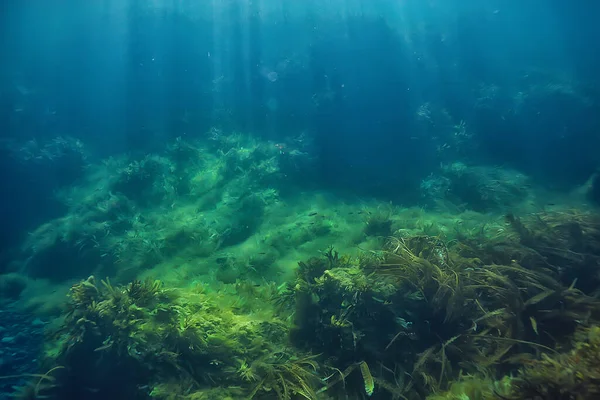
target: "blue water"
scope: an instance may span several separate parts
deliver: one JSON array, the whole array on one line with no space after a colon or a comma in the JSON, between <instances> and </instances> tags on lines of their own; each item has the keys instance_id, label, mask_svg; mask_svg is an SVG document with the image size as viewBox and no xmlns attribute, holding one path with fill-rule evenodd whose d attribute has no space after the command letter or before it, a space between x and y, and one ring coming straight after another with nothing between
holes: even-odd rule
<instances>
[{"instance_id":1,"label":"blue water","mask_svg":"<svg viewBox=\"0 0 600 400\"><path fill-rule=\"evenodd\" d=\"M283 284L293 273L295 262L324 250L330 244L347 251L372 245L368 240L345 238L343 231L374 237L396 234L409 219L400 209L422 208L451 224L449 215L477 214L472 221L512 213L526 215L544 210L581 208L594 214L600 202L600 81L600 47L599 3L595 1L525 0L275 0L151 1L121 0L90 1L4 0L0 6L0 214L0 307L11 313L0 334L6 344L33 319L53 320L62 312L69 285L92 274L112 277L121 284L149 274L176 286L206 279L207 264L220 265L215 281L231 285L241 278ZM38 340L8 363L9 352L0 346L0 376L36 373ZM377 213L386 208L391 223L364 230L362 213ZM162 277L168 263L182 267L177 279ZM236 258L244 258L245 273L234 266ZM287 226L294 215L299 216L294 229Z\"/></svg>"}]
</instances>

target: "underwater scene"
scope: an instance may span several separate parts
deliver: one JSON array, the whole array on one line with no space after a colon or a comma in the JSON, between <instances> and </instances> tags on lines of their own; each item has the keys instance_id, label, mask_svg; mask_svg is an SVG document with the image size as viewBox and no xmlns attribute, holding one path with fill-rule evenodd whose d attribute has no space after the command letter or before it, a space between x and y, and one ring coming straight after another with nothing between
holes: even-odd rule
<instances>
[{"instance_id":1,"label":"underwater scene","mask_svg":"<svg viewBox=\"0 0 600 400\"><path fill-rule=\"evenodd\" d=\"M0 362L0 399L97 400L575 400L600 399L600 26L600 2L552 0L63 0L5 0L0 8Z\"/></svg>"}]
</instances>

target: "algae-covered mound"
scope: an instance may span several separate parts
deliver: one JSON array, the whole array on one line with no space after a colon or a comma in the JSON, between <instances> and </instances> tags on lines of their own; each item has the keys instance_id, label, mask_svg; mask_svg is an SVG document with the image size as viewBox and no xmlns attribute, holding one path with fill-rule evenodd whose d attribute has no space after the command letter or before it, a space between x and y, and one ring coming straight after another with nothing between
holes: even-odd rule
<instances>
[{"instance_id":1,"label":"algae-covered mound","mask_svg":"<svg viewBox=\"0 0 600 400\"><path fill-rule=\"evenodd\" d=\"M571 350L563 353L543 353L540 358L524 360L524 366L513 376L506 376L496 381L490 377L464 376L452 384L449 390L427 397L427 400L509 400L532 399L573 399L588 400L597 399L600 395L600 327L596 325L583 329L577 332Z\"/></svg>"},{"instance_id":2,"label":"algae-covered mound","mask_svg":"<svg viewBox=\"0 0 600 400\"><path fill-rule=\"evenodd\" d=\"M304 144L295 144L294 150L283 152L272 143L233 133L214 135L210 141L186 141L178 138L161 153L135 157L125 156L112 157L86 167L85 173L77 183L56 191L56 196L66 208L64 214L42 224L32 231L22 245L13 268L23 274L60 283L76 278L80 279L90 275L118 277L124 281L131 280L140 270L149 269L164 261L196 259L213 255L216 251L242 243L257 234L267 219L264 214L277 206L283 191L292 190L295 175L310 172L310 156L302 151ZM266 249L257 249L254 253L264 253Z\"/></svg>"},{"instance_id":3,"label":"algae-covered mound","mask_svg":"<svg viewBox=\"0 0 600 400\"><path fill-rule=\"evenodd\" d=\"M540 359L527 362L518 375L513 381L512 390L508 398L514 399L531 398L558 399L567 397L578 399L595 399L600 398L600 326L593 326L587 329L583 329L575 335L576 340L571 351L561 354L543 354Z\"/></svg>"},{"instance_id":4,"label":"algae-covered mound","mask_svg":"<svg viewBox=\"0 0 600 400\"><path fill-rule=\"evenodd\" d=\"M450 387L462 374L502 374L516 371L524 361L542 354L552 354L558 347L568 345L572 334L579 328L600 320L600 302L597 297L598 285L590 285L589 270L597 267L600 254L596 246L598 222L593 217L575 219L576 213L563 214L545 214L522 220L508 215L505 227L498 233L451 239L424 235L400 235L390 237L381 251L369 251L356 258L339 257L332 249L321 259L314 259L300 265L295 283L287 289L295 294L296 310L292 338L298 346L322 353L331 367L352 373L352 365L369 365L376 392L386 392L383 398L420 398ZM361 380L357 379L346 385L345 390L363 391ZM337 390L338 379L331 382L330 392Z\"/></svg>"},{"instance_id":5,"label":"algae-covered mound","mask_svg":"<svg viewBox=\"0 0 600 400\"><path fill-rule=\"evenodd\" d=\"M121 399L154 398L164 399L245 398L270 398L269 394L277 394L283 399L292 395L315 399L318 365L311 355L290 351L286 348L287 326L283 321L275 317L267 302L276 288L269 286L262 288L243 284L211 292L199 284L187 290L167 290L157 281L134 281L125 286L114 286L108 281L97 282L93 276L72 287L64 322L46 351L45 364L52 373L52 385L38 389L40 395L48 395L58 399Z\"/></svg>"},{"instance_id":6,"label":"algae-covered mound","mask_svg":"<svg viewBox=\"0 0 600 400\"><path fill-rule=\"evenodd\" d=\"M442 165L439 174L430 176L421 182L421 190L426 201L439 205L451 203L454 207L462 208L466 207L470 209L482 212L500 212L525 201L530 194L529 188L530 184L527 177L517 171L503 168L482 166L470 166L460 162L455 162L448 164Z\"/></svg>"}]
</instances>

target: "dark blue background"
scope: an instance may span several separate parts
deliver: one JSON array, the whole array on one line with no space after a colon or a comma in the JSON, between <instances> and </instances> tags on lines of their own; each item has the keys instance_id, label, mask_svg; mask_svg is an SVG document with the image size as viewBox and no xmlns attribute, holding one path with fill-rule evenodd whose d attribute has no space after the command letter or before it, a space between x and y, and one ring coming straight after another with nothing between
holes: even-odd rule
<instances>
[{"instance_id":1,"label":"dark blue background","mask_svg":"<svg viewBox=\"0 0 600 400\"><path fill-rule=\"evenodd\" d=\"M4 1L0 15L0 134L3 140L21 141L68 135L82 139L95 158L125 151L136 153L159 151L174 137L202 137L212 126L243 131L279 142L306 131L315 140L313 151L318 158L322 186L356 194L376 195L407 203L418 200L418 182L439 167L441 161L432 137L415 136L415 112L425 101L447 109L455 121L465 120L476 135L477 151L468 155L473 162L516 167L550 186L568 189L586 180L599 164L598 84L600 31L597 21L600 9L597 1L518 0L423 0L285 1L225 1L215 8L215 2L181 1ZM44 207L56 214L61 208L50 201L54 178L16 164L4 153L0 163L3 191L2 222L5 243L41 221ZM558 97L544 99L518 118L503 118L509 102L482 111L475 106L481 84L497 84L507 101L528 84L554 81L556 77L576 83L589 101L582 104ZM268 72L277 72L276 81L268 79Z\"/></svg>"}]
</instances>

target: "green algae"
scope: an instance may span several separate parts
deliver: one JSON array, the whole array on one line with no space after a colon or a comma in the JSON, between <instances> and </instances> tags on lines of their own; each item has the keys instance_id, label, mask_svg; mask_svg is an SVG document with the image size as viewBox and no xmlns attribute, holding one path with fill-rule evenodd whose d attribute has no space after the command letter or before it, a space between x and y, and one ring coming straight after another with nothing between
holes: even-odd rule
<instances>
[{"instance_id":1,"label":"green algae","mask_svg":"<svg viewBox=\"0 0 600 400\"><path fill-rule=\"evenodd\" d=\"M57 398L264 399L420 399L432 396L451 398L518 398L520 392L540 391L546 378L566 387L586 387L594 394L594 382L577 376L595 368L591 360L575 368L569 352L596 347L579 332L592 332L600 313L598 298L600 282L596 272L600 257L600 220L594 211L563 207L533 212L522 205L523 193L490 200L484 208L497 212L450 211L447 201L439 211L401 207L369 200L346 204L319 193L302 193L286 198L286 166L275 147L239 135L225 136L208 145L177 140L164 154L133 159L124 157L91 167L84 183L59 194L70 209L66 215L38 227L24 244L18 270L30 276L71 284L73 277L94 276L73 285L57 326L52 326L39 371L54 371L32 395ZM555 362L567 362L566 377L552 378ZM33 287L26 280L15 292L29 296ZM518 203L511 214L500 214L512 198ZM539 365L546 375L536 377L528 365ZM470 170L460 176L470 178L486 171Z\"/></svg>"}]
</instances>

